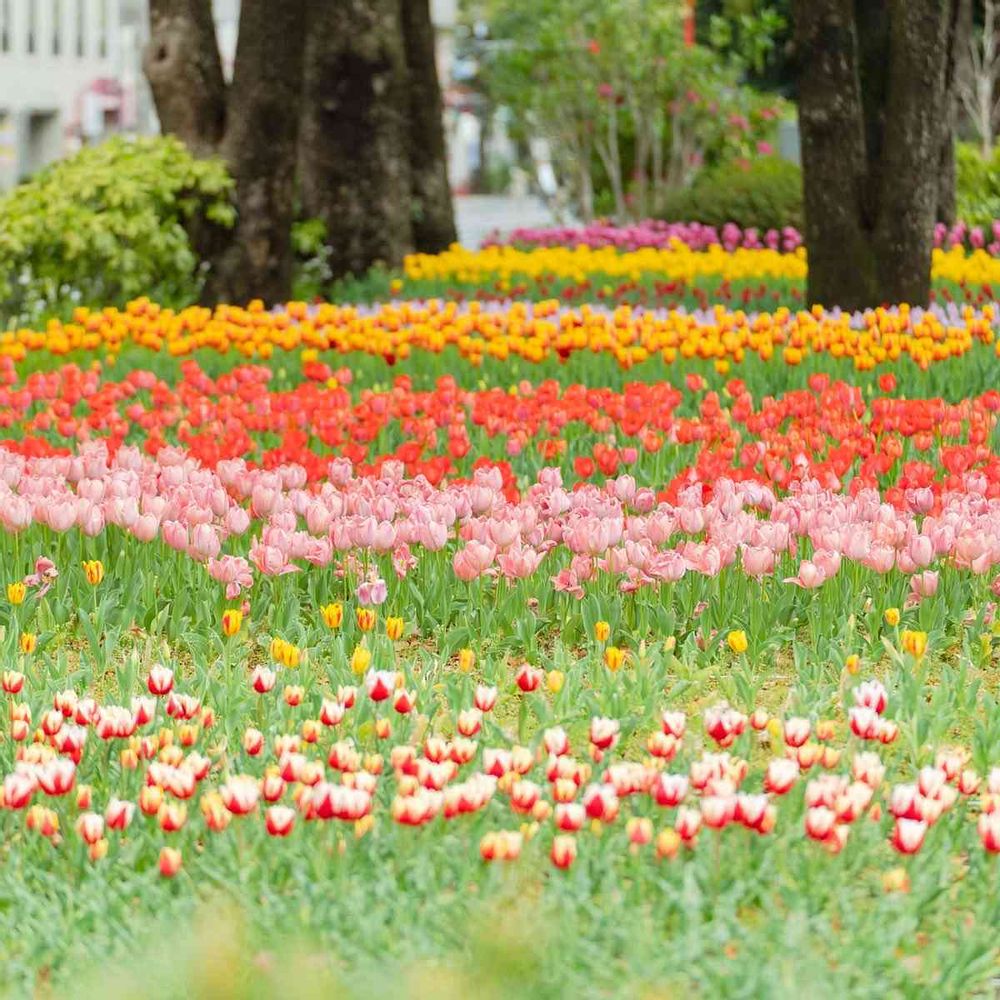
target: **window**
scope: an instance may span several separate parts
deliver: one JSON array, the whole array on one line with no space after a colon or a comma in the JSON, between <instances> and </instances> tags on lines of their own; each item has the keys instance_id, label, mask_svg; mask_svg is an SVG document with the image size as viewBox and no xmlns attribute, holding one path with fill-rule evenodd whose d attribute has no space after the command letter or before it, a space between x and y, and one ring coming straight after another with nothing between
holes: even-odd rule
<instances>
[{"instance_id":1,"label":"window","mask_svg":"<svg viewBox=\"0 0 1000 1000\"><path fill-rule=\"evenodd\" d=\"M107 0L98 0L99 8L99 33L98 54L101 59L106 59L108 55L108 7Z\"/></svg>"},{"instance_id":2,"label":"window","mask_svg":"<svg viewBox=\"0 0 1000 1000\"><path fill-rule=\"evenodd\" d=\"M62 31L62 4L61 0L52 0L52 55L57 56L61 53Z\"/></svg>"},{"instance_id":3,"label":"window","mask_svg":"<svg viewBox=\"0 0 1000 1000\"><path fill-rule=\"evenodd\" d=\"M86 8L87 0L76 0L76 56L82 58L86 53Z\"/></svg>"},{"instance_id":4,"label":"window","mask_svg":"<svg viewBox=\"0 0 1000 1000\"><path fill-rule=\"evenodd\" d=\"M27 15L28 19L27 46L27 54L35 54L37 47L37 7L36 0L27 0Z\"/></svg>"},{"instance_id":5,"label":"window","mask_svg":"<svg viewBox=\"0 0 1000 1000\"><path fill-rule=\"evenodd\" d=\"M0 52L9 52L11 49L11 13L10 0L0 0Z\"/></svg>"}]
</instances>

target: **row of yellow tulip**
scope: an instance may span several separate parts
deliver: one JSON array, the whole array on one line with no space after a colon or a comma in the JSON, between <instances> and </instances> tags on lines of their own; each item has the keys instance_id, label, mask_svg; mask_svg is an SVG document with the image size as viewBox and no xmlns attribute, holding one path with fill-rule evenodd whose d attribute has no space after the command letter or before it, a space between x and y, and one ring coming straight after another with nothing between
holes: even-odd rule
<instances>
[{"instance_id":1,"label":"row of yellow tulip","mask_svg":"<svg viewBox=\"0 0 1000 1000\"><path fill-rule=\"evenodd\" d=\"M473 364L516 357L535 362L582 352L609 354L625 368L659 355L667 363L696 357L727 364L754 353L766 361L776 356L792 365L815 353L851 359L860 371L909 355L921 367L969 352L976 343L993 343L995 308L917 311L904 306L870 310L861 321L816 307L796 312L785 308L757 314L720 307L696 315L680 311L646 312L624 306L608 309L587 306L568 308L553 300L532 304L521 302L495 307L439 301L393 303L371 308L293 303L271 312L256 302L245 309L223 305L213 310L197 307L176 311L161 308L147 300L137 300L124 309L77 310L71 322L52 321L42 330L21 329L0 335L0 356L18 361L36 351L59 355L81 350L116 354L129 343L180 357L205 349L267 359L276 349L305 351L305 361L320 361L322 352L362 352L392 360L406 358L413 350L439 353L451 345Z\"/></svg>"},{"instance_id":2,"label":"row of yellow tulip","mask_svg":"<svg viewBox=\"0 0 1000 1000\"><path fill-rule=\"evenodd\" d=\"M804 280L808 271L805 247L786 253L767 248L726 250L715 244L704 250L693 250L678 240L666 249L648 247L622 253L612 247L542 247L522 250L511 246L491 246L476 251L455 245L441 254L415 254L407 257L403 269L410 280L444 280L478 284L522 276L533 280L547 275L556 280L582 282L595 275L634 282L644 276L689 283L705 278L733 281L750 280ZM1000 282L1000 259L981 249L967 254L961 246L932 251L932 276L937 280L980 285Z\"/></svg>"}]
</instances>

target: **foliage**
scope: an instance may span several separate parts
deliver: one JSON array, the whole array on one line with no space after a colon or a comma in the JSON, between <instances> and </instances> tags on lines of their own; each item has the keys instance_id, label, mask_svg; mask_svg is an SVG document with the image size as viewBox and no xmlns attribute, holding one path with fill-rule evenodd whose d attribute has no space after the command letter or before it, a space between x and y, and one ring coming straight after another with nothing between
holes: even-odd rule
<instances>
[{"instance_id":1,"label":"foliage","mask_svg":"<svg viewBox=\"0 0 1000 1000\"><path fill-rule=\"evenodd\" d=\"M657 216L671 220L696 221L716 226L732 222L739 226L779 230L786 226L802 227L803 205L801 170L796 164L768 155L749 161L735 160L701 173L689 188L670 193L657 208Z\"/></svg>"},{"instance_id":2,"label":"foliage","mask_svg":"<svg viewBox=\"0 0 1000 1000\"><path fill-rule=\"evenodd\" d=\"M492 0L490 24L497 42L486 70L487 84L495 101L510 108L523 134L547 138L555 154L557 167L583 219L591 218L604 190L609 193L611 209L617 218L645 216L667 191L685 185L701 166L739 155L753 155L771 135L776 118L783 112L779 103L738 85L741 64L703 46L684 46L681 3L644 0L545 0L532 6L532 17L525 17L523 0Z\"/></svg>"},{"instance_id":3,"label":"foliage","mask_svg":"<svg viewBox=\"0 0 1000 1000\"><path fill-rule=\"evenodd\" d=\"M148 293L169 304L186 304L198 297L201 278L198 261L185 228L199 220L228 227L236 220L231 198L233 183L221 161L194 159L177 139L153 137L131 141L117 137L50 166L0 200L0 322L8 323L77 304L118 303Z\"/></svg>"},{"instance_id":4,"label":"foliage","mask_svg":"<svg viewBox=\"0 0 1000 1000\"><path fill-rule=\"evenodd\" d=\"M791 0L697 0L696 8L697 40L738 59L745 70L745 81L755 87L772 90L788 95L794 91L794 68L791 49L792 21Z\"/></svg>"},{"instance_id":5,"label":"foliage","mask_svg":"<svg viewBox=\"0 0 1000 1000\"><path fill-rule=\"evenodd\" d=\"M959 143L956 148L956 197L958 217L969 225L992 227L993 221L1000 217L1000 147L995 147L988 158L984 158L978 148L970 143Z\"/></svg>"}]
</instances>

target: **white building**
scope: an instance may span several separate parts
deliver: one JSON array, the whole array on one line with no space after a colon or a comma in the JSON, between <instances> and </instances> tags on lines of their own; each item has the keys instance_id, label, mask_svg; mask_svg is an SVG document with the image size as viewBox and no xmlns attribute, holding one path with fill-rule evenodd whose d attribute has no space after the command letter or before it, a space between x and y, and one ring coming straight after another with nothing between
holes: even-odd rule
<instances>
[{"instance_id":1,"label":"white building","mask_svg":"<svg viewBox=\"0 0 1000 1000\"><path fill-rule=\"evenodd\" d=\"M0 0L0 188L7 187L82 143L123 127L129 110L122 96L122 0Z\"/></svg>"}]
</instances>

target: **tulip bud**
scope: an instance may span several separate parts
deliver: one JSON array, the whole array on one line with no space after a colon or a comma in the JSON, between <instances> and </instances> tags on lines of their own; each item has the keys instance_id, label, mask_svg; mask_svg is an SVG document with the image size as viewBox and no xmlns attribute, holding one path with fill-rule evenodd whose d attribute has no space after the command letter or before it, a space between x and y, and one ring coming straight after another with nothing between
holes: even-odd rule
<instances>
[{"instance_id":1,"label":"tulip bud","mask_svg":"<svg viewBox=\"0 0 1000 1000\"><path fill-rule=\"evenodd\" d=\"M332 630L338 629L341 625L343 620L343 606L339 603L333 603L320 607L321 616L325 625Z\"/></svg>"},{"instance_id":2,"label":"tulip bud","mask_svg":"<svg viewBox=\"0 0 1000 1000\"><path fill-rule=\"evenodd\" d=\"M228 637L232 637L240 631L243 620L243 614L241 610L237 609L227 609L222 616L222 630L224 635Z\"/></svg>"},{"instance_id":3,"label":"tulip bud","mask_svg":"<svg viewBox=\"0 0 1000 1000\"><path fill-rule=\"evenodd\" d=\"M160 852L158 865L161 876L169 878L175 876L179 871L182 865L182 858L181 851L175 848L169 847L163 847Z\"/></svg>"}]
</instances>

